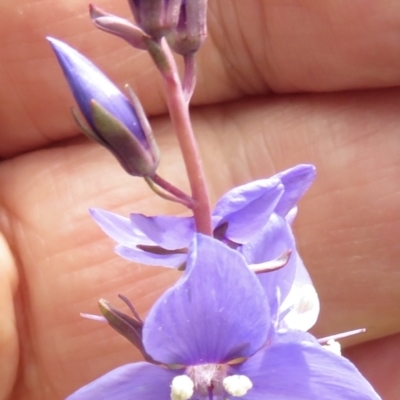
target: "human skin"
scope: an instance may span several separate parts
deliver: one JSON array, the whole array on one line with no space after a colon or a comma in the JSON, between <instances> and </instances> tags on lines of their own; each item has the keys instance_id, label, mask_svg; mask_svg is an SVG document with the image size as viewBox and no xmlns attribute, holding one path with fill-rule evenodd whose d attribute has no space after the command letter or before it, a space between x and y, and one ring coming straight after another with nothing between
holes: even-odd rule
<instances>
[{"instance_id":1,"label":"human skin","mask_svg":"<svg viewBox=\"0 0 400 400\"><path fill-rule=\"evenodd\" d=\"M193 100L192 119L201 150L212 203L233 186L270 175L298 163L314 163L317 168L317 180L301 202L294 228L301 254L310 271L322 303L321 314L313 333L319 337L365 326L367 332L343 341L348 355L367 376L385 400L398 400L400 389L400 183L400 73L400 2L385 0L307 0L209 0L209 37L198 57L198 83ZM97 63L121 87L128 82L140 97L152 123L162 156L159 174L187 191L188 187L181 158L167 115L162 83L147 54L131 48L121 40L96 30L88 19L86 1L43 2L36 0L8 0L0 2L0 158L0 399L51 400L62 399L82 385L117 366L141 359L136 349L105 324L80 318L79 312L98 313L96 301L101 297L124 309L116 294L123 293L144 316L157 297L180 276L176 271L135 265L113 254L113 242L100 231L87 212L89 207L99 207L126 215L133 211L148 214L183 214L182 207L157 198L140 179L127 176L108 152L83 137L73 122L68 108L74 103L55 58L44 38L47 34L66 41ZM126 2L104 0L95 4L120 16L130 17Z\"/></svg>"}]
</instances>

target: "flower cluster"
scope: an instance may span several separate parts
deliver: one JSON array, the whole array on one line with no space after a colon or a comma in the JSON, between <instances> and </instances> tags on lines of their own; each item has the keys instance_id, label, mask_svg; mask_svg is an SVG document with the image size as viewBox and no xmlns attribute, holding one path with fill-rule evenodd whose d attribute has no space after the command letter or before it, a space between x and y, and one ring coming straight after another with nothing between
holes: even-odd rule
<instances>
[{"instance_id":1,"label":"flower cluster","mask_svg":"<svg viewBox=\"0 0 400 400\"><path fill-rule=\"evenodd\" d=\"M143 326L143 342L146 352L159 364L144 362L125 365L114 370L72 394L67 400L101 399L182 400L220 400L241 397L245 400L278 399L315 400L325 399L378 400L378 395L350 362L320 345L311 334L295 330L278 329L270 312L273 305L256 276L248 267L240 254L217 240L197 233L191 243L187 256L186 269L181 279L158 300L151 310Z\"/></svg>"},{"instance_id":2,"label":"flower cluster","mask_svg":"<svg viewBox=\"0 0 400 400\"><path fill-rule=\"evenodd\" d=\"M135 48L148 51L164 79L170 115L182 149L192 193L188 195L156 174L160 157L153 132L138 99L129 87L127 97L95 66L81 54L61 41L48 38L73 93L83 118L74 110L74 118L85 134L109 150L129 174L144 178L154 192L167 200L179 202L194 213L186 217L132 214L127 218L108 211L92 208L91 215L104 232L117 242L116 253L126 259L143 264L162 266L183 271L180 279L157 300L144 322L126 297L121 296L134 316L124 314L104 300L98 301L103 317L89 316L106 322L139 349L145 361L122 366L108 373L70 395L67 400L127 400L233 400L238 397L248 400L280 399L285 400L380 400L379 396L353 365L341 355L334 337L319 341L307 332L316 322L319 312L318 296L297 249L291 226L297 212L297 203L315 179L315 166L301 164L270 177L233 188L222 196L211 212L200 161L190 122L188 105L195 85L194 57L206 35L207 0L129 0L135 24L90 5L91 18L98 28L122 38ZM184 71L181 81L171 50L183 57Z\"/></svg>"}]
</instances>

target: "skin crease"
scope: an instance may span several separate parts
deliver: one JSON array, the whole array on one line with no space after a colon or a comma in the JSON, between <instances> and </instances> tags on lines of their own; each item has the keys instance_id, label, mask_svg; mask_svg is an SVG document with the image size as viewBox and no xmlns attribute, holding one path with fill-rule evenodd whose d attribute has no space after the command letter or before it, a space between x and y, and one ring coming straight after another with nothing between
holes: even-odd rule
<instances>
[{"instance_id":1,"label":"skin crease","mask_svg":"<svg viewBox=\"0 0 400 400\"><path fill-rule=\"evenodd\" d=\"M349 347L344 351L368 377L384 400L397 400L400 389L400 272L399 268L400 206L400 89L400 3L393 0L343 0L228 0L209 0L209 37L198 58L198 85L193 100L193 121L203 158L213 204L228 188L269 175L304 161L317 165L318 178L301 203L294 227L300 252L313 278L322 302L321 317L312 332L319 337L365 326L368 332L342 342ZM132 346L105 324L81 319L79 312L98 313L96 301L102 297L126 310L116 295L123 292L144 316L154 300L180 276L177 271L134 265L114 255L112 241L101 232L88 215L87 208L95 206L128 215L132 211L150 214L182 214L186 210L155 197L140 179L127 176L108 152L82 137L67 110L74 102L44 35L50 35L68 42L97 63L121 87L128 82L140 97L152 123L163 156L159 174L182 188L187 188L182 162L166 113L162 84L147 55L132 49L122 41L98 31L90 24L85 1L44 2L36 0L1 1L0 8L0 118L1 124L0 169L0 399L62 399L83 384L118 366L141 358ZM130 12L124 1L102 0L95 5L126 18Z\"/></svg>"}]
</instances>

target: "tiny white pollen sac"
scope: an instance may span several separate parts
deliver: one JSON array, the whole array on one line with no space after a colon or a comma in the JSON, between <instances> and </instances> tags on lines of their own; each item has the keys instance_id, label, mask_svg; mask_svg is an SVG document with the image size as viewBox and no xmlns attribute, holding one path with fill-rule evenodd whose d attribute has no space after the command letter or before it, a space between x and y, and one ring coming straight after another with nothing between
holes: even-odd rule
<instances>
[{"instance_id":1,"label":"tiny white pollen sac","mask_svg":"<svg viewBox=\"0 0 400 400\"><path fill-rule=\"evenodd\" d=\"M337 355L341 355L341 347L340 343L332 339L331 339L322 347L324 347L328 350Z\"/></svg>"},{"instance_id":2,"label":"tiny white pollen sac","mask_svg":"<svg viewBox=\"0 0 400 400\"><path fill-rule=\"evenodd\" d=\"M171 400L187 400L191 398L194 392L194 384L192 380L189 376L185 375L181 375L176 377L172 380L171 387Z\"/></svg>"},{"instance_id":3,"label":"tiny white pollen sac","mask_svg":"<svg viewBox=\"0 0 400 400\"><path fill-rule=\"evenodd\" d=\"M247 376L243 375L233 375L227 377L223 379L223 385L226 392L231 395L235 397L240 397L246 395L249 390L254 386L251 381Z\"/></svg>"}]
</instances>

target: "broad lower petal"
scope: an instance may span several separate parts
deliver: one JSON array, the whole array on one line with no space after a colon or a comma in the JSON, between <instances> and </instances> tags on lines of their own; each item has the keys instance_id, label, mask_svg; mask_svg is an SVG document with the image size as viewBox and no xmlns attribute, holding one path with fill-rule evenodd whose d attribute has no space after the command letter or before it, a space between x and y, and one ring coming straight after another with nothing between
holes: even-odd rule
<instances>
[{"instance_id":1,"label":"broad lower petal","mask_svg":"<svg viewBox=\"0 0 400 400\"><path fill-rule=\"evenodd\" d=\"M316 174L316 169L313 165L307 164L301 164L277 174L272 178L279 178L284 186L284 193L279 201L275 211L278 215L285 216L293 208L308 189L314 181Z\"/></svg>"},{"instance_id":2,"label":"broad lower petal","mask_svg":"<svg viewBox=\"0 0 400 400\"><path fill-rule=\"evenodd\" d=\"M238 367L232 369L233 373L243 374L250 378L254 387L241 399L246 400L264 400L268 399L281 400L379 400L380 398L371 386L351 362L343 357L336 355L315 342L312 336L305 333L290 331L277 337L275 342Z\"/></svg>"},{"instance_id":3,"label":"broad lower petal","mask_svg":"<svg viewBox=\"0 0 400 400\"><path fill-rule=\"evenodd\" d=\"M158 216L146 216L142 214L131 214L130 219L133 227L139 230L151 240L159 246L170 250L188 247L193 237L195 230L194 220L193 217Z\"/></svg>"},{"instance_id":4,"label":"broad lower petal","mask_svg":"<svg viewBox=\"0 0 400 400\"><path fill-rule=\"evenodd\" d=\"M125 400L129 399L152 400L170 400L170 386L173 378L177 375L177 370L176 372L147 363L141 362L142 363L129 364L115 369L83 387L65 399L68 400Z\"/></svg>"},{"instance_id":5,"label":"broad lower petal","mask_svg":"<svg viewBox=\"0 0 400 400\"><path fill-rule=\"evenodd\" d=\"M184 276L155 303L146 320L143 331L143 340L146 351L157 361L168 364L194 365L204 363L220 363L240 357L247 357L253 354L264 344L270 324L268 306L263 289L254 273L250 271L243 258L239 253L210 237L197 234L190 248L187 261L187 266Z\"/></svg>"}]
</instances>

